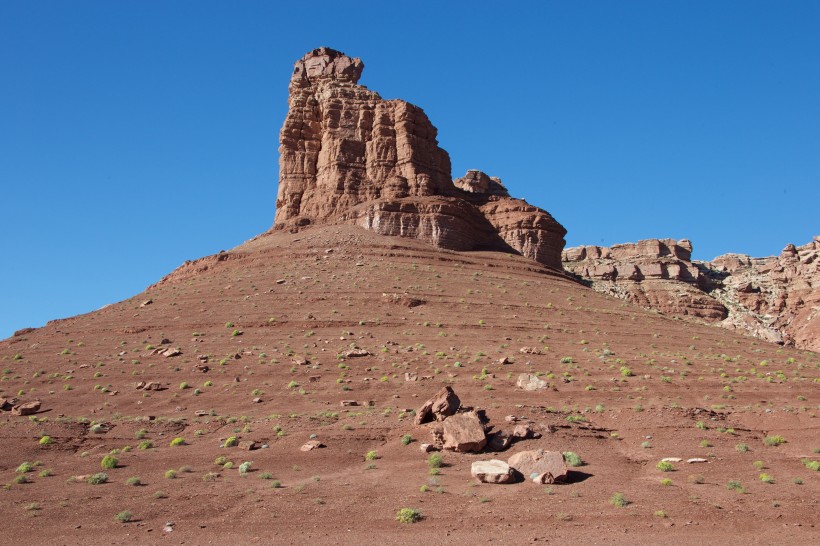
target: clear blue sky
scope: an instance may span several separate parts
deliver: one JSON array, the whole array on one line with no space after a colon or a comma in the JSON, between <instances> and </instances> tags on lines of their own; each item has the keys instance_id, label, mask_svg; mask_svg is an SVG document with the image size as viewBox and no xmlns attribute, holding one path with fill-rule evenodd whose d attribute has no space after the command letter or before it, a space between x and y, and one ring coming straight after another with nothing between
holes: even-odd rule
<instances>
[{"instance_id":1,"label":"clear blue sky","mask_svg":"<svg viewBox=\"0 0 820 546\"><path fill-rule=\"evenodd\" d=\"M440 144L451 154L455 176L473 167L502 178L512 193L550 211L568 230L567 245L616 243L654 237L690 238L700 260L731 251L761 256L778 253L787 243L804 244L820 231L820 1L534 2L369 2L47 1L0 1L0 187L2 191L0 222L0 339L20 328L98 308L136 294L184 261L238 245L272 225L277 185L278 133L287 109L287 84L294 60L324 44L365 60L362 82L386 98L402 98L423 107L438 128Z\"/></svg>"}]
</instances>

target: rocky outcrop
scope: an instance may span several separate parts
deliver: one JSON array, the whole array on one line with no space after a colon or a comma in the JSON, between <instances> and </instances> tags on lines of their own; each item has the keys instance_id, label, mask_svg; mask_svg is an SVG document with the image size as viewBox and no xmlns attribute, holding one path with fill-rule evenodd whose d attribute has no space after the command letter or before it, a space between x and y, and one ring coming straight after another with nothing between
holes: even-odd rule
<instances>
[{"instance_id":1,"label":"rocky outcrop","mask_svg":"<svg viewBox=\"0 0 820 546\"><path fill-rule=\"evenodd\" d=\"M566 270L592 282L595 289L652 309L676 316L692 317L711 322L721 321L729 315L725 306L704 292L700 270L691 260L692 244L687 240L651 239L632 243L615 245L610 248L595 246L568 248L561 255Z\"/></svg>"},{"instance_id":2,"label":"rocky outcrop","mask_svg":"<svg viewBox=\"0 0 820 546\"><path fill-rule=\"evenodd\" d=\"M354 224L382 234L417 238L437 246L453 250L494 250L519 253L543 264L560 269L565 230L545 211L509 196L501 181L478 171L468 171L464 177L452 181L449 154L438 146L437 131L421 108L400 100L386 100L358 83L364 64L330 48L319 48L308 53L296 63L290 84L289 111L280 135L280 175L274 229L298 230L312 224L341 223Z\"/></svg>"},{"instance_id":3,"label":"rocky outcrop","mask_svg":"<svg viewBox=\"0 0 820 546\"><path fill-rule=\"evenodd\" d=\"M763 258L752 258L746 255L730 254L720 256L709 262L699 263L710 283L710 294L729 308L729 316L724 322L726 326L746 331L763 339L820 352L820 236L815 236L811 242L803 246L787 245L778 256Z\"/></svg>"},{"instance_id":4,"label":"rocky outcrop","mask_svg":"<svg viewBox=\"0 0 820 546\"><path fill-rule=\"evenodd\" d=\"M692 244L687 240L647 240L632 244L615 245L611 248L592 246L567 248L561 256L566 270L590 282L595 289L673 316L702 319L728 328L741 330L768 341L816 351L820 349L820 237L815 237L811 243L797 247L789 243L777 257L755 258L738 254L723 255L709 262L691 261Z\"/></svg>"}]
</instances>

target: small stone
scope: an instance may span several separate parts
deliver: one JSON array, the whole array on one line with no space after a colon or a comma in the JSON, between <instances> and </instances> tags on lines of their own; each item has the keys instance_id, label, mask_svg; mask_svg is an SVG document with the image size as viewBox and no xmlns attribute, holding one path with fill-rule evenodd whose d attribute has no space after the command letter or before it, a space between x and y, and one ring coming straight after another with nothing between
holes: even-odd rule
<instances>
[{"instance_id":1,"label":"small stone","mask_svg":"<svg viewBox=\"0 0 820 546\"><path fill-rule=\"evenodd\" d=\"M346 407L348 407L359 406L359 402L354 400L342 400L341 402L341 406Z\"/></svg>"},{"instance_id":2,"label":"small stone","mask_svg":"<svg viewBox=\"0 0 820 546\"><path fill-rule=\"evenodd\" d=\"M678 463L682 461L684 459L677 457L669 457L661 459L661 462Z\"/></svg>"},{"instance_id":3,"label":"small stone","mask_svg":"<svg viewBox=\"0 0 820 546\"><path fill-rule=\"evenodd\" d=\"M687 463L691 464L696 463L707 463L708 461L707 459L703 458L689 458L691 459L687 459Z\"/></svg>"},{"instance_id":4,"label":"small stone","mask_svg":"<svg viewBox=\"0 0 820 546\"><path fill-rule=\"evenodd\" d=\"M304 452L309 451L320 448L324 448L326 446L318 440L310 440L301 446L300 450Z\"/></svg>"}]
</instances>

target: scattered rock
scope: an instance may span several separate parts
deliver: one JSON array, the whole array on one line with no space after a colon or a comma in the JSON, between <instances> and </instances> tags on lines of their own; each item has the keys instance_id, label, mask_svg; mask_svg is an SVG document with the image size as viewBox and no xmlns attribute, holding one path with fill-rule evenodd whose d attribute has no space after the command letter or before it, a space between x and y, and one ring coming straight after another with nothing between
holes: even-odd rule
<instances>
[{"instance_id":1,"label":"scattered rock","mask_svg":"<svg viewBox=\"0 0 820 546\"><path fill-rule=\"evenodd\" d=\"M538 355L542 354L540 350L536 348L530 347L523 347L519 349L519 352L523 354L529 354Z\"/></svg>"},{"instance_id":2,"label":"scattered rock","mask_svg":"<svg viewBox=\"0 0 820 546\"><path fill-rule=\"evenodd\" d=\"M259 444L257 442L250 440L243 440L238 443L239 449L248 450L255 450L259 448Z\"/></svg>"},{"instance_id":3,"label":"scattered rock","mask_svg":"<svg viewBox=\"0 0 820 546\"><path fill-rule=\"evenodd\" d=\"M536 438L540 438L541 434L535 431L531 423L523 423L515 426L512 434L513 438L518 440L525 439Z\"/></svg>"},{"instance_id":4,"label":"scattered rock","mask_svg":"<svg viewBox=\"0 0 820 546\"><path fill-rule=\"evenodd\" d=\"M489 435L488 445L487 447L492 451L497 452L506 450L512 443L513 437L506 431L500 430Z\"/></svg>"},{"instance_id":5,"label":"scattered rock","mask_svg":"<svg viewBox=\"0 0 820 546\"><path fill-rule=\"evenodd\" d=\"M16 398L0 398L0 410L7 411L13 409L11 408L19 402Z\"/></svg>"},{"instance_id":6,"label":"scattered rock","mask_svg":"<svg viewBox=\"0 0 820 546\"><path fill-rule=\"evenodd\" d=\"M353 358L371 356L373 354L364 349L358 348L354 348L346 351L342 353L344 357Z\"/></svg>"},{"instance_id":7,"label":"scattered rock","mask_svg":"<svg viewBox=\"0 0 820 546\"><path fill-rule=\"evenodd\" d=\"M661 462L680 463L682 460L682 458L676 457L669 457L661 459Z\"/></svg>"},{"instance_id":8,"label":"scattered rock","mask_svg":"<svg viewBox=\"0 0 820 546\"><path fill-rule=\"evenodd\" d=\"M319 441L314 439L315 440L310 440L301 446L300 450L304 452L312 450L327 447Z\"/></svg>"},{"instance_id":9,"label":"scattered rock","mask_svg":"<svg viewBox=\"0 0 820 546\"><path fill-rule=\"evenodd\" d=\"M512 360L507 357L503 357L498 360L499 364L504 365L511 364L512 362Z\"/></svg>"},{"instance_id":10,"label":"scattered rock","mask_svg":"<svg viewBox=\"0 0 820 546\"><path fill-rule=\"evenodd\" d=\"M523 373L519 375L516 384L517 386L527 391L535 391L547 387L547 382L533 374Z\"/></svg>"},{"instance_id":11,"label":"scattered rock","mask_svg":"<svg viewBox=\"0 0 820 546\"><path fill-rule=\"evenodd\" d=\"M707 463L708 461L707 459L703 458L689 458L688 460L687 458L687 463L691 464L696 463Z\"/></svg>"},{"instance_id":12,"label":"scattered rock","mask_svg":"<svg viewBox=\"0 0 820 546\"><path fill-rule=\"evenodd\" d=\"M254 403L260 403L262 402L262 398L260 397L256 397L252 399L253 404Z\"/></svg>"},{"instance_id":13,"label":"scattered rock","mask_svg":"<svg viewBox=\"0 0 820 546\"><path fill-rule=\"evenodd\" d=\"M411 382L416 381L418 380L418 376L416 373L410 372L405 372L405 381Z\"/></svg>"},{"instance_id":14,"label":"scattered rock","mask_svg":"<svg viewBox=\"0 0 820 546\"><path fill-rule=\"evenodd\" d=\"M533 480L538 479L538 483L553 483L565 480L568 470L562 454L556 451L546 451L541 449L533 450L525 451L515 454L508 459L508 464L523 475L527 479Z\"/></svg>"},{"instance_id":15,"label":"scattered rock","mask_svg":"<svg viewBox=\"0 0 820 546\"><path fill-rule=\"evenodd\" d=\"M450 416L443 421L442 436L444 449L460 452L479 452L484 448L487 442L484 427L475 411L471 411Z\"/></svg>"},{"instance_id":16,"label":"scattered rock","mask_svg":"<svg viewBox=\"0 0 820 546\"><path fill-rule=\"evenodd\" d=\"M161 352L162 355L167 358L171 357L175 357L180 355L183 354L181 349L179 348L168 348Z\"/></svg>"},{"instance_id":17,"label":"scattered rock","mask_svg":"<svg viewBox=\"0 0 820 546\"><path fill-rule=\"evenodd\" d=\"M360 405L358 401L354 400L342 400L341 402L341 406L345 407L349 407L358 406Z\"/></svg>"},{"instance_id":18,"label":"scattered rock","mask_svg":"<svg viewBox=\"0 0 820 546\"><path fill-rule=\"evenodd\" d=\"M31 415L36 413L40 410L42 402L38 401L31 402L14 405L11 410L11 414L19 416L24 416Z\"/></svg>"},{"instance_id":19,"label":"scattered rock","mask_svg":"<svg viewBox=\"0 0 820 546\"><path fill-rule=\"evenodd\" d=\"M140 305L140 307L145 307L152 304L153 302L152 298L147 300L143 301Z\"/></svg>"},{"instance_id":20,"label":"scattered rock","mask_svg":"<svg viewBox=\"0 0 820 546\"><path fill-rule=\"evenodd\" d=\"M476 461L471 464L471 475L483 483L500 484L504 484L513 482L515 477L513 469L504 461L494 459L487 461Z\"/></svg>"},{"instance_id":21,"label":"scattered rock","mask_svg":"<svg viewBox=\"0 0 820 546\"><path fill-rule=\"evenodd\" d=\"M432 398L425 402L417 412L415 420L415 424L419 425L433 420L442 421L447 417L455 414L461 404L460 400L451 387L445 386Z\"/></svg>"},{"instance_id":22,"label":"scattered rock","mask_svg":"<svg viewBox=\"0 0 820 546\"><path fill-rule=\"evenodd\" d=\"M208 365L202 364L198 364L193 366L192 371L203 373L207 373L210 369Z\"/></svg>"},{"instance_id":23,"label":"scattered rock","mask_svg":"<svg viewBox=\"0 0 820 546\"><path fill-rule=\"evenodd\" d=\"M426 302L421 299L408 296L405 294L392 294L382 293L382 302L397 304L410 308L416 307L424 304Z\"/></svg>"}]
</instances>

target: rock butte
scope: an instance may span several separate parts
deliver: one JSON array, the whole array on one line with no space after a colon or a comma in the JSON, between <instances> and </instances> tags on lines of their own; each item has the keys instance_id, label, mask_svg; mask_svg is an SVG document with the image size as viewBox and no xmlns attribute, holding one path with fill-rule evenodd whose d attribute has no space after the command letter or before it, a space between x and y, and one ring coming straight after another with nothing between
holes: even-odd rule
<instances>
[{"instance_id":1,"label":"rock butte","mask_svg":"<svg viewBox=\"0 0 820 546\"><path fill-rule=\"evenodd\" d=\"M722 255L709 262L691 261L692 244L687 240L653 239L608 247L588 246L568 248L562 254L564 269L591 282L596 290L675 316L695 318L745 332L768 341L816 351L820 350L820 237L815 237L811 243L797 247L789 243L777 257L755 258L739 254Z\"/></svg>"},{"instance_id":2,"label":"rock butte","mask_svg":"<svg viewBox=\"0 0 820 546\"><path fill-rule=\"evenodd\" d=\"M314 224L353 224L382 234L417 238L439 247L452 250L494 250L518 253L553 268L560 269L565 230L548 212L511 197L500 181L479 171L468 171L465 176L453 182L449 154L438 146L437 131L421 108L400 100L384 100L376 93L357 83L364 67L362 61L326 47L312 50L296 63L289 87L289 110L280 135L280 175L274 229L295 231Z\"/></svg>"}]
</instances>

